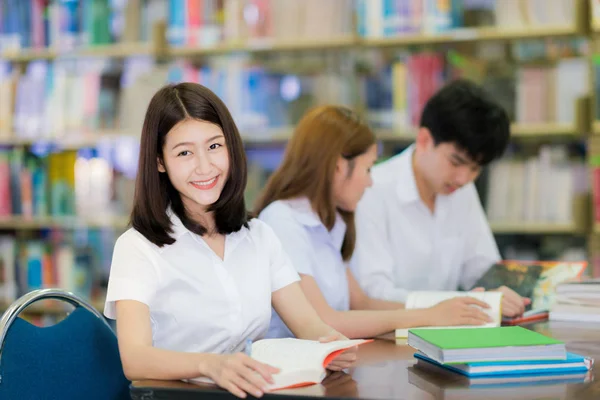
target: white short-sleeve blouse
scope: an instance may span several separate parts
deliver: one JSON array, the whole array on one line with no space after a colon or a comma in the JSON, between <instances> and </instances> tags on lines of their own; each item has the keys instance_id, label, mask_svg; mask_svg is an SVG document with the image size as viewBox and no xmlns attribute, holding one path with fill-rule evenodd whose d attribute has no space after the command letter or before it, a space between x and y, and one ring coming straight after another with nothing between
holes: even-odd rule
<instances>
[{"instance_id":1,"label":"white short-sleeve blouse","mask_svg":"<svg viewBox=\"0 0 600 400\"><path fill-rule=\"evenodd\" d=\"M299 280L298 276L276 235L266 224L256 219L249 221L249 227L226 236L224 260L217 256L201 237L189 231L174 214L170 214L173 227L172 237L176 239L175 243L161 247L156 246L134 229L130 229L120 236L115 245L110 274L104 314L109 318L116 319L115 304L117 300L135 300L148 305L150 311L154 347L175 351L227 353L242 351L246 339L256 340L264 337L268 330L271 317L271 293Z\"/></svg>"}]
</instances>

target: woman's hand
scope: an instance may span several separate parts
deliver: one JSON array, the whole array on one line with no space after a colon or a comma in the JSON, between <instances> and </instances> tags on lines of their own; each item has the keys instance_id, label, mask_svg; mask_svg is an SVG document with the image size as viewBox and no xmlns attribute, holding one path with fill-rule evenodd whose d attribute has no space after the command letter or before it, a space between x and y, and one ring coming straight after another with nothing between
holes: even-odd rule
<instances>
[{"instance_id":1,"label":"woman's hand","mask_svg":"<svg viewBox=\"0 0 600 400\"><path fill-rule=\"evenodd\" d=\"M332 371L340 371L344 369L352 367L357 359L357 346L348 349L342 353L337 356L326 368ZM340 340L348 340L348 338L338 332L333 331L329 336L319 338L319 342L324 343Z\"/></svg>"},{"instance_id":2,"label":"woman's hand","mask_svg":"<svg viewBox=\"0 0 600 400\"><path fill-rule=\"evenodd\" d=\"M491 317L479 308L486 309L490 307L487 303L468 296L462 296L443 301L425 310L428 315L429 325L440 326L475 325L481 325L492 322Z\"/></svg>"},{"instance_id":3,"label":"woman's hand","mask_svg":"<svg viewBox=\"0 0 600 400\"><path fill-rule=\"evenodd\" d=\"M255 397L261 397L267 389L267 384L273 383L272 374L278 373L280 369L258 362L242 352L233 354L214 354L214 358L211 359L203 369L206 371L203 374L209 377L218 385L240 398L246 398L247 392Z\"/></svg>"}]
</instances>

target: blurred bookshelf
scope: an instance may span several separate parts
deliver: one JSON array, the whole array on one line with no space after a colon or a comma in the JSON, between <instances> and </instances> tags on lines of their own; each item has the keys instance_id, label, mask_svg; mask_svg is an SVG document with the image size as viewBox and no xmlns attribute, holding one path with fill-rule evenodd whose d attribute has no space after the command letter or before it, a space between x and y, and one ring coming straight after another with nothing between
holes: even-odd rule
<instances>
[{"instance_id":1,"label":"blurred bookshelf","mask_svg":"<svg viewBox=\"0 0 600 400\"><path fill-rule=\"evenodd\" d=\"M357 108L373 128L382 147L382 158L392 155L412 143L422 108L428 97L449 80L463 75L485 86L507 109L511 119L511 146L504 158L490 166L487 182L481 194L494 234L507 236L588 238L593 274L600 275L599 211L600 191L595 185L596 168L600 187L600 146L593 144L600 135L600 108L598 104L600 64L594 44L599 31L600 12L597 1L545 0L487 0L426 2L389 2L381 0L191 0L186 9L179 0L132 0L117 2L99 1L96 9L68 8L65 2L51 2L46 10L35 1L29 11L23 2L2 3L0 15L9 16L16 11L30 13L30 20L0 33L0 192L10 194L0 198L0 261L18 263L20 268L32 268L27 253L30 242L36 258L68 243L72 267L93 270L96 286L104 284L115 238L125 229L133 195L139 136L147 102L157 89L169 82L190 81L203 84L217 93L230 108L247 148L249 171L247 195L249 207L282 156L282 151L300 116L313 105L331 103ZM0 277L0 304L38 284L21 275L16 289L6 290L6 277ZM81 290L95 301L87 285ZM63 25L55 18L63 11Z\"/></svg>"},{"instance_id":2,"label":"blurred bookshelf","mask_svg":"<svg viewBox=\"0 0 600 400\"><path fill-rule=\"evenodd\" d=\"M98 131L90 131L79 134L56 135L47 137L31 138L20 138L15 133L0 134L0 146L9 147L15 146L54 145L61 149L72 150L94 147L104 143L111 143L123 138L130 138L138 140L139 136L116 130L100 130ZM511 138L516 140L534 138L569 137L575 138L582 135L575 124L563 124L551 122L546 123L515 123L511 125ZM284 128L258 130L260 132L240 132L246 146L271 147L285 146L292 134L294 126ZM378 140L384 143L410 143L416 136L416 129L391 129L379 129L375 132Z\"/></svg>"},{"instance_id":3,"label":"blurred bookshelf","mask_svg":"<svg viewBox=\"0 0 600 400\"><path fill-rule=\"evenodd\" d=\"M492 222L490 224L493 233L498 234L521 234L536 235L543 234L541 235L550 234L581 234L585 232L585 230L573 223L553 223L547 222L543 223L513 222L514 223L506 222Z\"/></svg>"},{"instance_id":4,"label":"blurred bookshelf","mask_svg":"<svg viewBox=\"0 0 600 400\"><path fill-rule=\"evenodd\" d=\"M24 63L39 60L69 59L98 57L111 58L123 58L136 56L153 55L157 52L149 43L122 43L120 44L115 44L97 45L70 50L38 49L21 49L17 51L5 51L0 55L0 59L10 62L17 63Z\"/></svg>"},{"instance_id":5,"label":"blurred bookshelf","mask_svg":"<svg viewBox=\"0 0 600 400\"><path fill-rule=\"evenodd\" d=\"M435 44L444 44L470 42L499 41L513 41L531 39L536 39L550 37L566 37L579 35L582 32L575 26L540 26L538 27L510 28L490 28L486 27L478 28L461 28L453 29L448 33L424 35L403 35L399 37L371 39L366 39L358 43L368 47L384 47L413 46Z\"/></svg>"},{"instance_id":6,"label":"blurred bookshelf","mask_svg":"<svg viewBox=\"0 0 600 400\"><path fill-rule=\"evenodd\" d=\"M42 217L38 216L32 217L13 216L9 217L0 217L0 229L11 230L28 230L51 229L79 229L84 228L88 229L101 228L125 230L129 225L129 216L100 215L98 216L64 216Z\"/></svg>"}]
</instances>

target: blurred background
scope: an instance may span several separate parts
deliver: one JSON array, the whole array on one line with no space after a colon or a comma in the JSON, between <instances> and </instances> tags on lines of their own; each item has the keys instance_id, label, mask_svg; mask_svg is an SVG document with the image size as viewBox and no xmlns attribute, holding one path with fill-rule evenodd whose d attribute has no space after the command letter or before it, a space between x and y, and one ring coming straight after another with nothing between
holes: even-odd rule
<instances>
[{"instance_id":1,"label":"blurred background","mask_svg":"<svg viewBox=\"0 0 600 400\"><path fill-rule=\"evenodd\" d=\"M127 227L132 200L142 120L150 97L167 82L192 81L209 87L227 103L243 136L249 159L248 208L282 156L287 138L304 112L317 104L345 104L359 111L379 137L381 161L399 152L411 143L424 102L447 81L462 76L482 84L507 110L512 121L512 140L504 158L487 167L476 185L504 258L526 260L589 260L588 275L600 277L600 104L597 100L600 60L597 36L600 31L600 0L0 0L0 312L18 296L34 289L57 286L75 292L102 309L114 241ZM63 311L44 304L28 311L28 319L40 324Z\"/></svg>"}]
</instances>

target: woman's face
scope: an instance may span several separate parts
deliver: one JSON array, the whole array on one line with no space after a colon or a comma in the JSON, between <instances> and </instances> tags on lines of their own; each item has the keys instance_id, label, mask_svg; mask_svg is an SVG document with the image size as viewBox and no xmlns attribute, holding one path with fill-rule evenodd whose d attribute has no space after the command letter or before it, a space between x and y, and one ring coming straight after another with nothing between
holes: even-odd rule
<instances>
[{"instance_id":1,"label":"woman's face","mask_svg":"<svg viewBox=\"0 0 600 400\"><path fill-rule=\"evenodd\" d=\"M158 168L160 172L167 173L172 184L179 193L186 210L195 213L204 214L207 208L218 200L229 175L229 158L224 134L220 127L214 124L204 121L189 119L178 123L167 133L163 149L163 161L159 160Z\"/></svg>"},{"instance_id":2,"label":"woman's face","mask_svg":"<svg viewBox=\"0 0 600 400\"><path fill-rule=\"evenodd\" d=\"M374 143L366 152L350 160L339 157L333 182L334 190L334 198L336 206L343 210L351 212L355 210L366 189L372 185L372 181L370 171L372 167L377 159L377 147Z\"/></svg>"}]
</instances>

